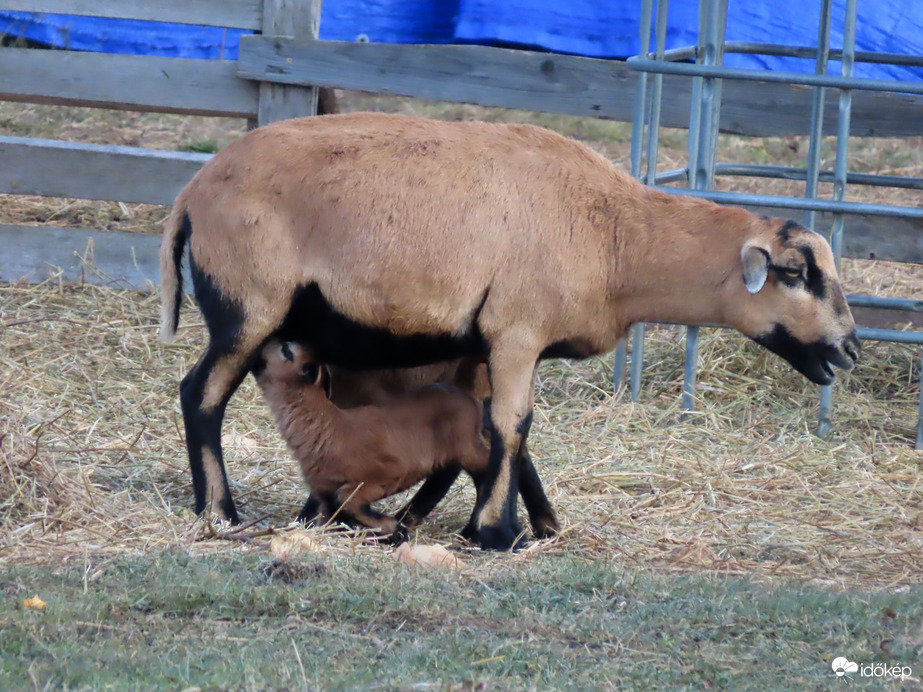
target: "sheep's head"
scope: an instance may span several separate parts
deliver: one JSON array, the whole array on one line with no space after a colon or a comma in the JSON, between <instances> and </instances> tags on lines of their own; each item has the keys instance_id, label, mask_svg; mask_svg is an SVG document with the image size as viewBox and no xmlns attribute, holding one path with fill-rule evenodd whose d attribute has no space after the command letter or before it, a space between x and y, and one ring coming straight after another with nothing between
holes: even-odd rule
<instances>
[{"instance_id":1,"label":"sheep's head","mask_svg":"<svg viewBox=\"0 0 923 692\"><path fill-rule=\"evenodd\" d=\"M258 379L262 382L269 380L296 385L321 388L329 399L331 389L329 371L324 365L313 359L311 353L303 346L295 342L272 339L264 346L261 355L261 361L255 371Z\"/></svg>"},{"instance_id":2,"label":"sheep's head","mask_svg":"<svg viewBox=\"0 0 923 692\"><path fill-rule=\"evenodd\" d=\"M740 252L741 278L728 308L728 316L733 325L758 343L785 359L799 372L816 384L830 384L835 378L833 366L851 370L859 356L860 347L854 322L838 277L831 248L823 237L792 221L760 218L754 233L744 242Z\"/></svg>"}]
</instances>

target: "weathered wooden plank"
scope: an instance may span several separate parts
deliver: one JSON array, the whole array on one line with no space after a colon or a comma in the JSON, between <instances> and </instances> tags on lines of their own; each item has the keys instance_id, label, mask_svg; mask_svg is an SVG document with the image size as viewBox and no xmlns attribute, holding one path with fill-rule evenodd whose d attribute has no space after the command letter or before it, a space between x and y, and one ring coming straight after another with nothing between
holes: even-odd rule
<instances>
[{"instance_id":1,"label":"weathered wooden plank","mask_svg":"<svg viewBox=\"0 0 923 692\"><path fill-rule=\"evenodd\" d=\"M321 0L303 0L297 4L287 0L263 0L263 32L275 36L298 37L317 40L321 13ZM318 92L316 86L285 85L262 81L260 88L257 124L264 125L274 121L295 117L313 115L317 114Z\"/></svg>"},{"instance_id":2,"label":"weathered wooden plank","mask_svg":"<svg viewBox=\"0 0 923 692\"><path fill-rule=\"evenodd\" d=\"M0 281L11 282L22 281L32 284L40 283L53 277L64 281L144 291L158 290L159 284L159 249L161 238L160 234L132 233L38 226L0 225ZM923 328L923 314L910 312L853 307L853 313L860 326L880 328ZM187 267L184 263L184 286L187 292L192 289Z\"/></svg>"},{"instance_id":3,"label":"weathered wooden plank","mask_svg":"<svg viewBox=\"0 0 923 692\"><path fill-rule=\"evenodd\" d=\"M311 84L457 102L630 121L637 77L623 62L481 46L453 45L398 45L305 40L265 35L242 37L238 63L238 76L284 84ZM724 132L757 136L789 135L809 132L811 89L773 83L724 81L720 126ZM858 136L907 136L923 134L923 96L853 93L852 134ZM668 74L663 80L663 126L688 128L691 79ZM830 106L825 111L829 130L835 130L837 90L827 90Z\"/></svg>"},{"instance_id":4,"label":"weathered wooden plank","mask_svg":"<svg viewBox=\"0 0 923 692\"><path fill-rule=\"evenodd\" d=\"M16 48L0 48L0 100L91 106L121 109L248 118L256 115L259 85L237 78L235 61L169 58L162 57Z\"/></svg>"},{"instance_id":5,"label":"weathered wooden plank","mask_svg":"<svg viewBox=\"0 0 923 692\"><path fill-rule=\"evenodd\" d=\"M621 119L630 114L630 103L634 93L634 78L621 63L568 56L476 46L399 45L300 40L273 36L242 37L237 73L243 77L289 84L313 84L461 102L583 115L600 115ZM628 109L619 109L623 100Z\"/></svg>"},{"instance_id":6,"label":"weathered wooden plank","mask_svg":"<svg viewBox=\"0 0 923 692\"><path fill-rule=\"evenodd\" d=\"M68 282L76 282L147 291L159 286L159 249L161 236L157 234L98 231L40 226L0 225L0 281L40 283L52 277ZM186 276L186 289L191 286Z\"/></svg>"},{"instance_id":7,"label":"weathered wooden plank","mask_svg":"<svg viewBox=\"0 0 923 692\"><path fill-rule=\"evenodd\" d=\"M180 190L211 156L206 154L151 150L131 147L98 145L14 137L0 137L0 193L22 194L170 205Z\"/></svg>"},{"instance_id":8,"label":"weathered wooden plank","mask_svg":"<svg viewBox=\"0 0 923 692\"><path fill-rule=\"evenodd\" d=\"M71 14L98 17L158 21L246 29L260 29L262 19L261 0L177 0L89 0L3 0L0 4L4 10L45 13Z\"/></svg>"}]
</instances>

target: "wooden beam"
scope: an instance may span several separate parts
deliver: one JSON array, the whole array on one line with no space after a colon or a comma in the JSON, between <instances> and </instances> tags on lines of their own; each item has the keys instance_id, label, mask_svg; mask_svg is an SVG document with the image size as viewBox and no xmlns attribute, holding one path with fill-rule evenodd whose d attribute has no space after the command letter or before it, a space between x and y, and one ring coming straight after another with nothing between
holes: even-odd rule
<instances>
[{"instance_id":1,"label":"wooden beam","mask_svg":"<svg viewBox=\"0 0 923 692\"><path fill-rule=\"evenodd\" d=\"M163 57L17 48L0 48L0 100L100 107L106 108L246 118L256 116L259 86L236 77L236 61L169 58Z\"/></svg>"},{"instance_id":2,"label":"wooden beam","mask_svg":"<svg viewBox=\"0 0 923 692\"><path fill-rule=\"evenodd\" d=\"M204 154L151 150L131 147L98 145L16 137L0 137L0 193L34 195L170 205L180 190L211 156Z\"/></svg>"},{"instance_id":3,"label":"wooden beam","mask_svg":"<svg viewBox=\"0 0 923 692\"><path fill-rule=\"evenodd\" d=\"M404 45L319 41L267 35L242 37L238 63L239 77L282 84L305 84L579 116L596 116L630 123L637 76L624 62L470 45ZM810 128L811 92L808 88L768 83L724 80L720 128L724 132L757 136L804 134ZM911 136L923 134L923 97L893 94L871 94L857 91L853 94L852 129L853 136ZM688 128L690 107L691 79L667 74L663 80L663 126ZM828 90L827 126L835 130L837 90Z\"/></svg>"},{"instance_id":4,"label":"wooden beam","mask_svg":"<svg viewBox=\"0 0 923 692\"><path fill-rule=\"evenodd\" d=\"M177 0L133 0L3 0L3 10L43 13L69 14L98 17L158 21L246 29L259 29L261 25L261 0Z\"/></svg>"},{"instance_id":5,"label":"wooden beam","mask_svg":"<svg viewBox=\"0 0 923 692\"><path fill-rule=\"evenodd\" d=\"M4 250L0 255L0 281L38 283L54 278L69 282L86 283L135 290L150 291L159 286L159 249L161 236L157 234L98 231L40 226L0 225L0 245ZM186 275L186 289L191 286Z\"/></svg>"},{"instance_id":6,"label":"wooden beam","mask_svg":"<svg viewBox=\"0 0 923 692\"><path fill-rule=\"evenodd\" d=\"M321 13L321 0L302 0L296 3L289 0L263 0L263 33L275 36L302 37L313 40L317 40ZM264 125L274 121L296 117L315 115L317 111L318 91L315 85L289 85L267 82L260 83L257 125Z\"/></svg>"}]
</instances>

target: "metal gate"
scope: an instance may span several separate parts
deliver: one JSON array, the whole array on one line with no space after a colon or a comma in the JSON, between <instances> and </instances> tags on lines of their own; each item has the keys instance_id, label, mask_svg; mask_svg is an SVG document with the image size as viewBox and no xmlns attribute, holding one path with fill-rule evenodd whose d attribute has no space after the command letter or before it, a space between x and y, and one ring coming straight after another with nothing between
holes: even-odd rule
<instances>
[{"instance_id":1,"label":"metal gate","mask_svg":"<svg viewBox=\"0 0 923 692\"><path fill-rule=\"evenodd\" d=\"M857 78L852 75L855 61L923 67L923 56L856 51L857 0L846 0L842 49L831 49L832 0L822 0L816 46L794 46L725 40L728 0L699 0L697 45L665 50L668 0L658 0L654 17L654 0L642 0L641 54L627 60L630 67L639 72L631 144L631 173L648 185L670 192L704 197L717 202L803 211L803 224L814 231L817 211L833 213L833 223L830 240L838 266L843 252L845 217L852 214L923 220L923 208L906 207L844 201L847 184L880 186L923 190L923 178L849 173L847 165L853 90L923 94L922 82ZM813 95L806 168L790 168L773 165L716 162L716 152L723 79L775 82L812 87ZM657 171L663 74L685 75L693 80L689 127L688 164L685 169ZM715 175L741 175L806 181L803 198L714 191ZM730 68L722 65L725 53L744 53L814 59L814 74ZM826 88L839 90L834 171L820 171ZM682 403L685 412L693 409L699 327L687 326ZM923 312L923 300L854 295L847 297L850 306ZM632 355L629 381L632 401L639 399L643 356L645 324L636 324L632 331ZM923 332L859 327L859 339L918 344L923 344ZM829 431L832 407L832 385L821 387L818 434L824 436ZM624 341L616 350L614 376L616 390L623 384L628 349ZM921 388L915 449L923 449L923 385ZM818 181L834 182L832 199L818 198ZM841 61L841 75L827 75L828 61ZM664 186L677 181L687 181L688 189ZM651 51L652 28L655 44Z\"/></svg>"}]
</instances>

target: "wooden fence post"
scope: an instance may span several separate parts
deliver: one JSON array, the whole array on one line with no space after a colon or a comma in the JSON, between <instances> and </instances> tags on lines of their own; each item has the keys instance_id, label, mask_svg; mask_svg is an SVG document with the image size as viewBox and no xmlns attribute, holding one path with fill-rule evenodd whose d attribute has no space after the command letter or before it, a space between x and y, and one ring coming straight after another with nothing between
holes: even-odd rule
<instances>
[{"instance_id":1,"label":"wooden fence post","mask_svg":"<svg viewBox=\"0 0 923 692\"><path fill-rule=\"evenodd\" d=\"M263 0L263 20L262 31L263 35L318 39L322 0ZM257 123L261 126L277 120L317 114L318 91L316 87L293 86L261 82L260 87Z\"/></svg>"}]
</instances>

